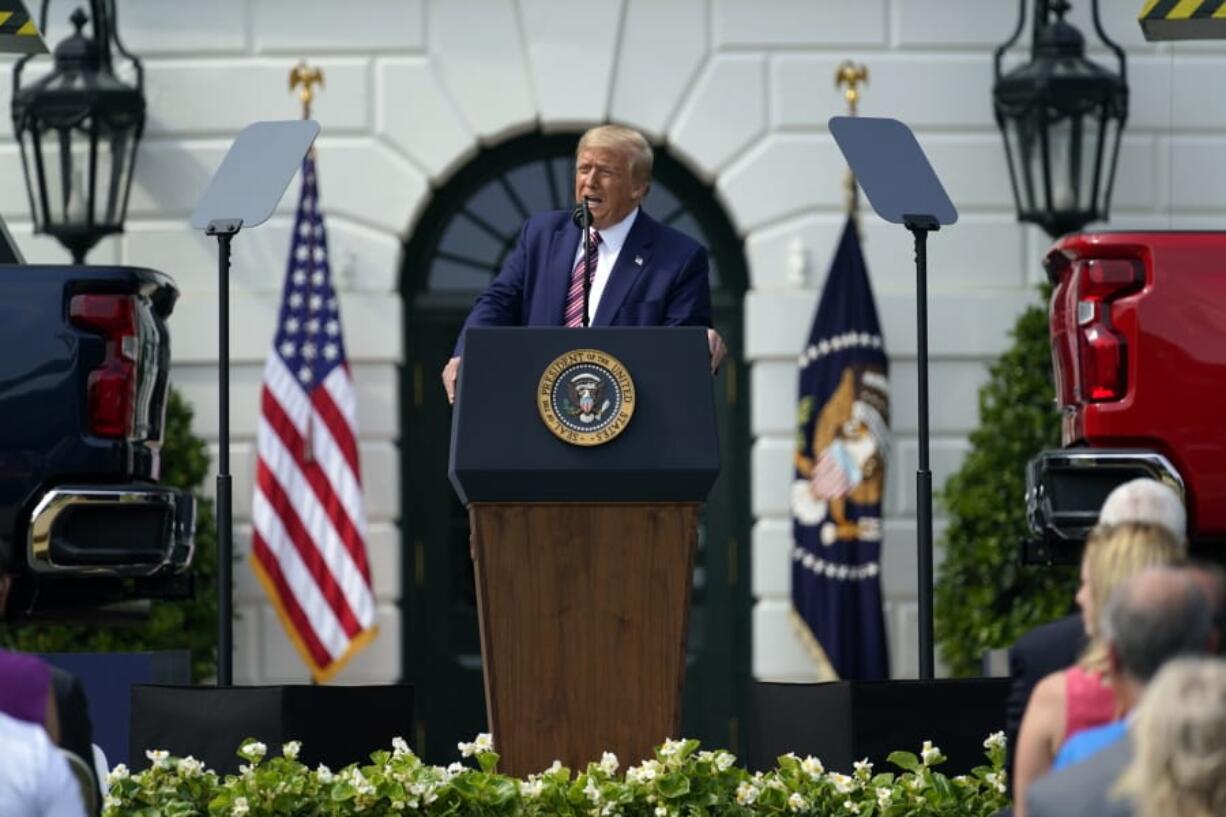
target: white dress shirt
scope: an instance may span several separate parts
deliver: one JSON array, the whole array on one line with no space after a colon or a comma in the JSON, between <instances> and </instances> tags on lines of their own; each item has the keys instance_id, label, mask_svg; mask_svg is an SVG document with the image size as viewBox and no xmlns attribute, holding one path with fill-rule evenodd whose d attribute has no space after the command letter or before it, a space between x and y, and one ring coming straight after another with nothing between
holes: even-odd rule
<instances>
[{"instance_id":1,"label":"white dress shirt","mask_svg":"<svg viewBox=\"0 0 1226 817\"><path fill-rule=\"evenodd\" d=\"M79 786L64 757L52 743L41 726L22 722L0 713L0 817L85 817Z\"/></svg>"},{"instance_id":2,"label":"white dress shirt","mask_svg":"<svg viewBox=\"0 0 1226 817\"><path fill-rule=\"evenodd\" d=\"M639 212L637 207L621 221L603 230L598 230L601 240L598 246L598 256L596 269L591 281L591 288L589 294L588 324L591 325L595 316L602 296L629 232ZM581 238L572 263L572 271L578 264L583 254L583 242Z\"/></svg>"}]
</instances>

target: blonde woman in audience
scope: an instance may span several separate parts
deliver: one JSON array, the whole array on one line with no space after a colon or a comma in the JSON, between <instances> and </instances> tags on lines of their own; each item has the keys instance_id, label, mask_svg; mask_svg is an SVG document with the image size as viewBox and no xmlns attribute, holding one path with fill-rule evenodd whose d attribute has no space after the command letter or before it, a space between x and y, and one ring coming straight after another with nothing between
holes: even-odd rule
<instances>
[{"instance_id":1,"label":"blonde woman in audience","mask_svg":"<svg viewBox=\"0 0 1226 817\"><path fill-rule=\"evenodd\" d=\"M1135 746L1133 759L1117 786L1117 792L1134 800L1136 817L1219 817L1226 814L1226 662L1219 658L1183 658L1170 661L1149 685L1139 708L1133 731Z\"/></svg>"},{"instance_id":2,"label":"blonde woman in audience","mask_svg":"<svg viewBox=\"0 0 1226 817\"><path fill-rule=\"evenodd\" d=\"M1014 764L1014 806L1016 817L1025 817L1025 793L1031 783L1048 772L1062 743L1078 731L1110 722L1119 716L1113 690L1103 682L1103 674L1107 668L1106 648L1099 634L1098 617L1114 589L1122 582L1146 567L1179 563L1186 558L1186 543L1165 525L1145 522L1126 522L1118 524L1099 524L1087 539L1081 566L1081 584L1076 596L1090 643L1076 665L1047 676L1038 683L1028 703L1022 720Z\"/></svg>"}]
</instances>

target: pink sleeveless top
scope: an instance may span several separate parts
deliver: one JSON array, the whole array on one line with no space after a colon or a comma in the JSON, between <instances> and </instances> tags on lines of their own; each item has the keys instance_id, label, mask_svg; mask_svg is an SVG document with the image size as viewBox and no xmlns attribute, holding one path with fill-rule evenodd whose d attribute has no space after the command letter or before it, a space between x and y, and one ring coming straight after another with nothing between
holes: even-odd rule
<instances>
[{"instance_id":1,"label":"pink sleeveless top","mask_svg":"<svg viewBox=\"0 0 1226 817\"><path fill-rule=\"evenodd\" d=\"M1071 736L1084 729L1105 724L1116 719L1116 698L1113 690L1104 683L1101 675L1088 672L1075 665L1065 671L1065 682L1066 704L1064 741L1067 741Z\"/></svg>"}]
</instances>

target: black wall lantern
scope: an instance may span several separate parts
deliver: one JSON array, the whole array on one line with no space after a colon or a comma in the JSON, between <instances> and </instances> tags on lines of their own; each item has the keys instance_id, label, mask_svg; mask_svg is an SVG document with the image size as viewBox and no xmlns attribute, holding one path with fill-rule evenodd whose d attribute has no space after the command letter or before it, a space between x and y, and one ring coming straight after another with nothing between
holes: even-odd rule
<instances>
[{"instance_id":1,"label":"black wall lantern","mask_svg":"<svg viewBox=\"0 0 1226 817\"><path fill-rule=\"evenodd\" d=\"M14 133L20 145L35 231L55 236L71 252L76 263L82 263L87 252L103 237L123 230L137 147L145 123L143 71L140 61L124 49L116 34L114 0L89 0L90 14L78 7L70 18L77 31L55 47L53 71L21 88L21 76L30 55L17 62L13 75L12 113ZM136 86L125 84L114 75L111 44L134 65ZM46 32L48 0L43 0L39 30ZM93 38L83 32L86 22L92 22Z\"/></svg>"},{"instance_id":2,"label":"black wall lantern","mask_svg":"<svg viewBox=\"0 0 1226 817\"><path fill-rule=\"evenodd\" d=\"M1122 131L1127 117L1128 94L1124 51L1105 35L1100 23L1097 0L1092 3L1093 22L1098 35L1115 54L1120 67L1117 74L1085 58L1085 37L1063 18L1070 7L1066 0L1036 0L1031 58L1026 64L1002 76L1001 65L1004 52L1018 40L1024 26L1027 2L1021 0L1018 24L1011 38L995 51L995 81L993 97L996 120L1002 132L1019 221L1038 223L1053 237L1082 228L1086 223L1107 218Z\"/></svg>"}]
</instances>

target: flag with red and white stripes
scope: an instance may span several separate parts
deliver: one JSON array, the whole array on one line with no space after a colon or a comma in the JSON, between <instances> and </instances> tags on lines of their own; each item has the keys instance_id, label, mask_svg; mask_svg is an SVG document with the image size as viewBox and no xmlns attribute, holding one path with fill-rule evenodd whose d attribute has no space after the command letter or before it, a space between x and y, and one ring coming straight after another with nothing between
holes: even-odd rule
<instances>
[{"instance_id":1,"label":"flag with red and white stripes","mask_svg":"<svg viewBox=\"0 0 1226 817\"><path fill-rule=\"evenodd\" d=\"M302 184L276 332L264 372L258 431L251 562L290 636L317 681L326 681L375 636L375 604L365 538L365 519L356 432L356 397L342 337L338 300L331 281L325 229L319 205L314 151L302 162Z\"/></svg>"}]
</instances>

